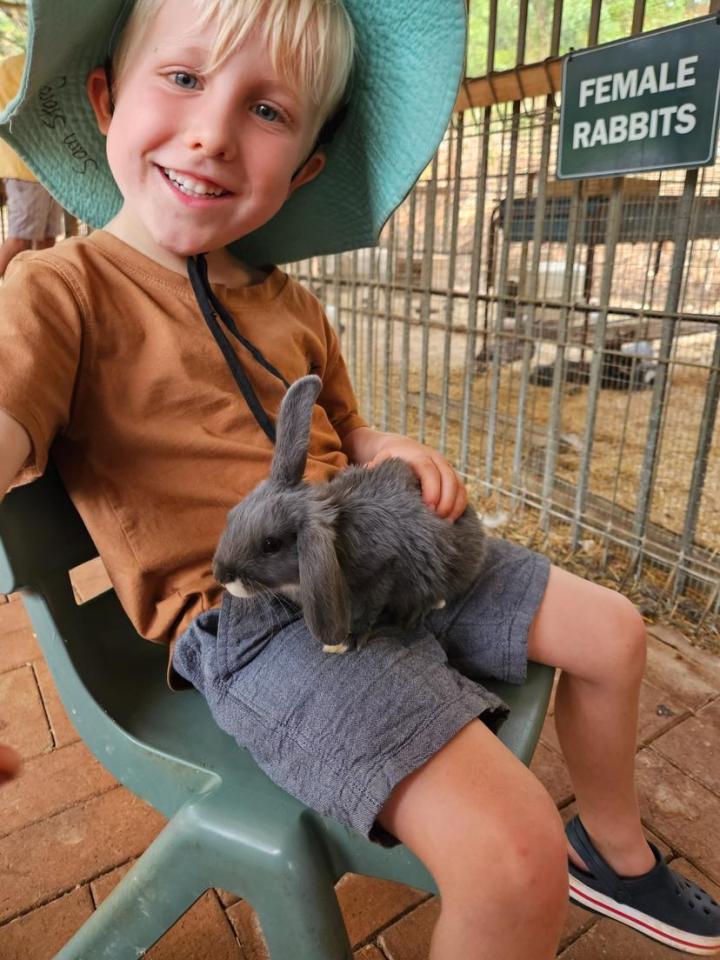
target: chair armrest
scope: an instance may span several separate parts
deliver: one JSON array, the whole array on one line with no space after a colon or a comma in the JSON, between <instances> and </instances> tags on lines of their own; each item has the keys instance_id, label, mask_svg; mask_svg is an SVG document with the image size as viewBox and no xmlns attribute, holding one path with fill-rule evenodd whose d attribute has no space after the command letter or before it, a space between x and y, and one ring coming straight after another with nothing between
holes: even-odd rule
<instances>
[{"instance_id":1,"label":"chair armrest","mask_svg":"<svg viewBox=\"0 0 720 960\"><path fill-rule=\"evenodd\" d=\"M97 555L97 550L63 487L55 468L49 465L43 477L30 484L12 489L0 503L0 593L10 593L24 587L33 587L45 574L61 569L69 570Z\"/></svg>"}]
</instances>

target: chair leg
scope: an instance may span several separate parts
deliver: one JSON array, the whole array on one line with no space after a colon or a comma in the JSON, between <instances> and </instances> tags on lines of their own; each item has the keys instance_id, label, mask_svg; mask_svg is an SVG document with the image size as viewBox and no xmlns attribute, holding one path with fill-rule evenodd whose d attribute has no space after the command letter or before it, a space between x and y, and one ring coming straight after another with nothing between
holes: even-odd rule
<instances>
[{"instance_id":1,"label":"chair leg","mask_svg":"<svg viewBox=\"0 0 720 960\"><path fill-rule=\"evenodd\" d=\"M215 793L184 806L172 819L104 902L56 956L54 960L137 960L159 939L209 886L220 886L247 898L257 911L272 960L351 960L351 948L333 886L334 878L311 830L304 823L288 824L284 836L280 828L274 832L276 855L268 857L267 843L250 842L237 836L237 822L225 797ZM243 855L238 857L238 843L242 847Z\"/></svg>"},{"instance_id":2,"label":"chair leg","mask_svg":"<svg viewBox=\"0 0 720 960\"><path fill-rule=\"evenodd\" d=\"M136 960L160 938L208 887L207 874L192 843L192 815L186 807L177 813L115 888L75 935L56 955L55 960Z\"/></svg>"},{"instance_id":3,"label":"chair leg","mask_svg":"<svg viewBox=\"0 0 720 960\"><path fill-rule=\"evenodd\" d=\"M272 960L351 960L352 952L345 925L331 881L323 882L315 875L296 879L291 889L278 885L274 892L263 896L260 900L255 896L253 904L258 914L261 928ZM302 889L302 896L297 895L298 889ZM309 885L304 884L303 880L309 880Z\"/></svg>"},{"instance_id":4,"label":"chair leg","mask_svg":"<svg viewBox=\"0 0 720 960\"><path fill-rule=\"evenodd\" d=\"M203 801L204 843L215 853L214 885L232 891L246 899L257 912L263 934L272 960L352 960L352 951L334 888L335 877L313 826L312 817L276 821L268 838L257 832L242 837L244 871L238 876L239 860L234 856L224 857L230 837L237 836L237 820L224 792L220 790ZM268 858L268 847L275 848Z\"/></svg>"}]
</instances>

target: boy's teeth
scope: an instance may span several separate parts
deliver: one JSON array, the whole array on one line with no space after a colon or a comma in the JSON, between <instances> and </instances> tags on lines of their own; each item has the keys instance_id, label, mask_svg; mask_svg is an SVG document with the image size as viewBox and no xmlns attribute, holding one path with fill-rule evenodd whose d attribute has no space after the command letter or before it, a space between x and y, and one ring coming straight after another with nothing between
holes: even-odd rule
<instances>
[{"instance_id":1,"label":"boy's teeth","mask_svg":"<svg viewBox=\"0 0 720 960\"><path fill-rule=\"evenodd\" d=\"M166 175L173 182L185 193L190 195L205 196L203 195L219 196L227 192L219 188L210 188L206 183L198 181L191 177L177 172L168 168L163 168Z\"/></svg>"}]
</instances>

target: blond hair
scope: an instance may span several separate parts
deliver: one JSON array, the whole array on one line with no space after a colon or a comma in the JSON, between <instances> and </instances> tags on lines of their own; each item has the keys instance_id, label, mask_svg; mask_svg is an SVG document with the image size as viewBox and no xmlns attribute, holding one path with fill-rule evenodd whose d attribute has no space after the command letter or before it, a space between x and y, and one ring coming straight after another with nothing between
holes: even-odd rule
<instances>
[{"instance_id":1,"label":"blond hair","mask_svg":"<svg viewBox=\"0 0 720 960\"><path fill-rule=\"evenodd\" d=\"M313 105L321 122L331 116L341 102L349 80L355 49L354 28L341 0L190 0L198 10L200 30L212 22L218 26L209 61L203 68L209 71L216 69L256 29L267 45L274 69L304 93ZM113 56L114 74L119 80L164 0L137 0L127 21Z\"/></svg>"}]
</instances>

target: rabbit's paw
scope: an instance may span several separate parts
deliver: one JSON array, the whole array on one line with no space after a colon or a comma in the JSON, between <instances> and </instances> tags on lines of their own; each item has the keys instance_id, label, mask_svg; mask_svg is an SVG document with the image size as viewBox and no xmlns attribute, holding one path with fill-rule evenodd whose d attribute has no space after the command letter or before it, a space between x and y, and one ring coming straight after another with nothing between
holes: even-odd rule
<instances>
[{"instance_id":1,"label":"rabbit's paw","mask_svg":"<svg viewBox=\"0 0 720 960\"><path fill-rule=\"evenodd\" d=\"M443 598L436 601L433 605L433 609L441 609L445 608L446 604L446 600Z\"/></svg>"},{"instance_id":2,"label":"rabbit's paw","mask_svg":"<svg viewBox=\"0 0 720 960\"><path fill-rule=\"evenodd\" d=\"M337 654L342 654L347 652L349 648L348 643L341 643L332 645L324 644L322 648L324 653Z\"/></svg>"}]
</instances>

